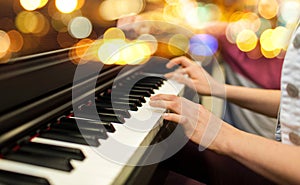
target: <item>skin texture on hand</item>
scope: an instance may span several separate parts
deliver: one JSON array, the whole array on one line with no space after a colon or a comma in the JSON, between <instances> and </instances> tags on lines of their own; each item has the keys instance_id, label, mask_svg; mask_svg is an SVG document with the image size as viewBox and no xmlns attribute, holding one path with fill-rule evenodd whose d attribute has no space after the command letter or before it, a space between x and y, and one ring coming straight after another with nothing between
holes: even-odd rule
<instances>
[{"instance_id":1,"label":"skin texture on hand","mask_svg":"<svg viewBox=\"0 0 300 185\"><path fill-rule=\"evenodd\" d=\"M159 107L168 109L172 111L172 113L166 113L163 115L163 119L175 122L183 126L186 136L195 143L200 144L200 151L208 147L212 149L218 147L213 143L218 134L223 124L224 124L222 120L213 115L211 112L204 108L201 104L195 103L184 98L173 95L164 94L160 94L151 97L150 105L154 107Z\"/></svg>"},{"instance_id":2,"label":"skin texture on hand","mask_svg":"<svg viewBox=\"0 0 300 185\"><path fill-rule=\"evenodd\" d=\"M175 66L176 65L180 65L181 67L175 71L165 74L165 78L173 79L180 83L182 83L193 89L202 95L212 95L220 97L225 97L225 89L224 84L222 84L217 81L207 73L205 69L204 69L197 63L190 60L189 58L182 56L183 57L178 57L171 60L170 61L166 66L167 68L171 68Z\"/></svg>"}]
</instances>

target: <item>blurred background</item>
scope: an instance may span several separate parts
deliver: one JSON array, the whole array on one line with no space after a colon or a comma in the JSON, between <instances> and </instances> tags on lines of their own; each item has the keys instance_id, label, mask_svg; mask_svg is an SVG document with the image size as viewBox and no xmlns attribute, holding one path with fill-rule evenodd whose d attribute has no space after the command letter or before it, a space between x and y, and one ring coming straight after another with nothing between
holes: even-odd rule
<instances>
[{"instance_id":1,"label":"blurred background","mask_svg":"<svg viewBox=\"0 0 300 185\"><path fill-rule=\"evenodd\" d=\"M137 21L149 20L162 21L181 26L195 34L194 36L174 34L168 38L169 45L174 47L166 47L164 51L170 57L181 55L188 53L201 56L215 55L219 51L218 39L219 35L225 35L228 42L237 46L241 52L245 52L251 59L266 58L283 58L288 44L291 33L296 26L299 15L300 0L218 0L212 1L178 0L55 0L0 0L0 59L2 63L8 62L11 58L48 51L94 43L100 37L110 28L122 26ZM141 39L151 41L152 46L147 45L142 47L146 56L156 53L157 47L152 47L157 38L151 31L137 30L138 26L132 29L141 34L149 34ZM121 33L127 29L116 29L106 34L107 40L125 39L125 45L132 42ZM103 43L98 42L97 53L97 59L107 64L116 63L116 61L105 61L107 57L101 55L99 50ZM120 45L120 41L103 47L101 52L112 53L116 48L110 45ZM121 63L119 58L119 64L126 64L125 58ZM166 31L163 27L158 29Z\"/></svg>"}]
</instances>

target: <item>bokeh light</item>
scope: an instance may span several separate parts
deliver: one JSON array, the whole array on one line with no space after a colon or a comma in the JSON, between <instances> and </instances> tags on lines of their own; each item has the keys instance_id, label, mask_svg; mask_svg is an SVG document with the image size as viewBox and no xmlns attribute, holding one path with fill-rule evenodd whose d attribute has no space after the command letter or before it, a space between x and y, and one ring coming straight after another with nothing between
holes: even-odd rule
<instances>
[{"instance_id":1,"label":"bokeh light","mask_svg":"<svg viewBox=\"0 0 300 185\"><path fill-rule=\"evenodd\" d=\"M59 11L63 13L70 13L74 11L77 7L78 3L78 0L56 0L55 3L56 6Z\"/></svg>"},{"instance_id":2,"label":"bokeh light","mask_svg":"<svg viewBox=\"0 0 300 185\"><path fill-rule=\"evenodd\" d=\"M134 41L132 42L127 44L122 48L120 50L120 59L114 64L125 64L134 65L141 64L147 61L149 58L151 54L151 51L147 44L143 43L145 42Z\"/></svg>"},{"instance_id":3,"label":"bokeh light","mask_svg":"<svg viewBox=\"0 0 300 185\"><path fill-rule=\"evenodd\" d=\"M32 33L37 34L44 35L48 32L49 28L49 24L47 19L40 13L35 11L33 12L32 12L23 11L19 13L16 18L16 26L20 32L21 31L23 33Z\"/></svg>"},{"instance_id":4,"label":"bokeh light","mask_svg":"<svg viewBox=\"0 0 300 185\"><path fill-rule=\"evenodd\" d=\"M88 37L91 33L93 28L92 29L92 24L90 20L88 18L80 16L81 17L76 17L69 22L68 29L70 34L75 38L81 39L84 38Z\"/></svg>"},{"instance_id":5,"label":"bokeh light","mask_svg":"<svg viewBox=\"0 0 300 185\"><path fill-rule=\"evenodd\" d=\"M282 19L285 23L290 24L295 23L297 22L299 17L300 17L300 1L294 0L285 0L281 2L280 10L279 11L279 15L280 19Z\"/></svg>"},{"instance_id":6,"label":"bokeh light","mask_svg":"<svg viewBox=\"0 0 300 185\"><path fill-rule=\"evenodd\" d=\"M261 16L266 19L270 19L275 17L277 14L279 9L279 5L277 1L278 0L260 0L258 6L258 11Z\"/></svg>"},{"instance_id":7,"label":"bokeh light","mask_svg":"<svg viewBox=\"0 0 300 185\"><path fill-rule=\"evenodd\" d=\"M38 9L42 3L41 0L20 0L20 3L22 7L26 10L31 11Z\"/></svg>"},{"instance_id":8,"label":"bokeh light","mask_svg":"<svg viewBox=\"0 0 300 185\"><path fill-rule=\"evenodd\" d=\"M100 47L98 51L99 60L105 64L113 64L119 61L120 61L121 58L120 53L120 49L124 47L126 44L127 43L123 40L119 39L114 39L110 40L105 40L105 41Z\"/></svg>"},{"instance_id":9,"label":"bokeh light","mask_svg":"<svg viewBox=\"0 0 300 185\"><path fill-rule=\"evenodd\" d=\"M23 46L24 42L23 36L17 31L16 30L12 30L8 32L7 33L8 37L9 36L11 42L9 50L13 52L17 52L21 50Z\"/></svg>"},{"instance_id":10,"label":"bokeh light","mask_svg":"<svg viewBox=\"0 0 300 185\"><path fill-rule=\"evenodd\" d=\"M107 0L97 1L75 0L15 0L12 5L13 14L17 15L15 19L4 16L0 19L1 40L0 55L1 60L14 56L32 53L49 41L50 37L55 38L49 46L62 48L73 47L79 49L71 49L70 56L74 63L80 63L79 59L84 59L83 53L87 49L91 55L84 60L101 61L107 64L138 64L147 61L151 55L170 57L184 55L188 52L205 59L212 55L216 54L218 47L217 39L212 36L216 33L225 35L228 42L234 44L251 59L257 59L263 56L267 58L283 58L288 46L291 35L297 24L300 14L300 0L286 0L282 1L274 0L221 1L172 0ZM130 32L125 33L120 29L114 27L117 19L137 15L135 24L130 25L134 34ZM171 23L198 34L191 38L173 32L172 26L163 22ZM228 25L227 28L212 27L216 30L207 30L214 24L220 24ZM150 6L146 8L151 2L159 3L159 8ZM102 34L106 30L102 39L96 40L98 36ZM163 42L158 42L158 37L160 41L163 36ZM90 45L88 49L83 45Z\"/></svg>"},{"instance_id":11,"label":"bokeh light","mask_svg":"<svg viewBox=\"0 0 300 185\"><path fill-rule=\"evenodd\" d=\"M121 29L114 27L112 27L105 31L104 36L103 34L103 39L106 40L110 40L114 39L125 40L126 38L125 34L124 33Z\"/></svg>"},{"instance_id":12,"label":"bokeh light","mask_svg":"<svg viewBox=\"0 0 300 185\"><path fill-rule=\"evenodd\" d=\"M7 53L9 50L11 42L9 37L7 33L2 30L0 30L0 44L1 42L0 47L0 59L4 57Z\"/></svg>"},{"instance_id":13,"label":"bokeh light","mask_svg":"<svg viewBox=\"0 0 300 185\"><path fill-rule=\"evenodd\" d=\"M211 35L207 34L200 34L193 36L190 40L190 51L193 55L204 56L211 56L217 51L218 47L218 42L216 38Z\"/></svg>"},{"instance_id":14,"label":"bokeh light","mask_svg":"<svg viewBox=\"0 0 300 185\"><path fill-rule=\"evenodd\" d=\"M150 50L151 54L153 54L157 51L158 43L157 39L152 35L150 34L144 34L140 35L137 39L137 41L142 42L143 42L148 45L148 47Z\"/></svg>"},{"instance_id":15,"label":"bokeh light","mask_svg":"<svg viewBox=\"0 0 300 185\"><path fill-rule=\"evenodd\" d=\"M258 40L256 35L252 30L246 29L245 29L238 34L236 42L237 45L240 50L246 52L253 50L256 46L257 44L257 40Z\"/></svg>"},{"instance_id":16,"label":"bokeh light","mask_svg":"<svg viewBox=\"0 0 300 185\"><path fill-rule=\"evenodd\" d=\"M91 39L83 39L76 43L72 48L69 53L71 61L76 64L83 64L92 59L90 56L89 49L92 45L95 42Z\"/></svg>"},{"instance_id":17,"label":"bokeh light","mask_svg":"<svg viewBox=\"0 0 300 185\"><path fill-rule=\"evenodd\" d=\"M144 8L145 7L145 3L144 0L108 0L101 2L98 9L99 15L105 20L115 20L119 18L131 15L136 15L141 12Z\"/></svg>"},{"instance_id":18,"label":"bokeh light","mask_svg":"<svg viewBox=\"0 0 300 185\"><path fill-rule=\"evenodd\" d=\"M169 51L175 56L178 56L183 55L188 51L189 47L189 38L184 35L180 34L175 34L169 39L168 46Z\"/></svg>"}]
</instances>

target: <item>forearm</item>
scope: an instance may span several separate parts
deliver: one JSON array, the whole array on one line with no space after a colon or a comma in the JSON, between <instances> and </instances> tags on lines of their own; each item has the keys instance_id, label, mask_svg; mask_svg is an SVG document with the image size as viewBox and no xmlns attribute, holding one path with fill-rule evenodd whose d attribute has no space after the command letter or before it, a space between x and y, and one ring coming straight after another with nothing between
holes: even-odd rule
<instances>
[{"instance_id":1,"label":"forearm","mask_svg":"<svg viewBox=\"0 0 300 185\"><path fill-rule=\"evenodd\" d=\"M215 147L215 151L229 156L244 164L249 168L262 175L280 184L300 184L300 148L293 146L285 145L281 143L258 136L234 129L229 129L227 128L232 127L225 123L214 143L220 143Z\"/></svg>"},{"instance_id":2,"label":"forearm","mask_svg":"<svg viewBox=\"0 0 300 185\"><path fill-rule=\"evenodd\" d=\"M222 97L221 96L231 102L244 108L272 117L276 117L278 112L280 101L280 90L272 90L260 89L243 87L239 86L225 85L225 98L223 95L216 95L220 97Z\"/></svg>"}]
</instances>

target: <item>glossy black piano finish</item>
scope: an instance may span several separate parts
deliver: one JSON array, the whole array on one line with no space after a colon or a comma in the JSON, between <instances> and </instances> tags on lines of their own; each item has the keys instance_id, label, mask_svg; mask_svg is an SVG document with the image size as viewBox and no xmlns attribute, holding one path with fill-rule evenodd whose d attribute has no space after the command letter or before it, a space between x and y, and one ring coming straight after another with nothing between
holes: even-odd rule
<instances>
[{"instance_id":1,"label":"glossy black piano finish","mask_svg":"<svg viewBox=\"0 0 300 185\"><path fill-rule=\"evenodd\" d=\"M71 62L68 56L69 49L55 51L16 59L8 63L0 66L0 84L1 88L0 95L1 99L0 116L0 153L3 159L34 165L67 172L71 172L75 169L69 160L85 161L85 157L81 150L77 148L56 146L31 142L32 138L38 137L51 139L97 147L101 147L101 143L98 142L98 138L105 139L108 137L107 133L114 133L115 129L110 122L116 123L118 119L122 125L124 118L130 118L131 114L127 111L138 111L141 105L145 101L144 96L150 96L153 92L153 88L157 89L164 83L164 79L144 77L140 78L136 83L136 87L129 94L123 93L122 88L127 86L129 81L140 75L140 72L149 73L154 71L163 74L168 70L163 67L168 60L157 57L153 57L148 63L138 66L125 66L103 65L101 63L91 61L80 66L91 73L82 75L74 81L74 76L77 66ZM106 117L101 124L96 121L85 112L93 102L99 105L97 108L98 114ZM139 176L141 168L137 168L128 180L126 184L135 184L137 177L146 178ZM32 180L48 184L47 179L37 177ZM116 110L109 106L110 103L114 104L115 101L120 103ZM152 142L159 142L164 134L160 133ZM84 122L84 126L78 129L76 119L81 119L78 124ZM110 98L112 90L118 95L111 100ZM74 107L80 111L81 115L74 115ZM74 91L78 92L76 98L71 96ZM95 81L96 87L91 87L90 82ZM8 175L12 177L18 176L21 178L22 175L17 174ZM100 72L95 72L98 68L102 68ZM31 181L32 177L24 177ZM3 174L13 173L3 171ZM97 99L91 101L94 96ZM110 115L115 115L108 119Z\"/></svg>"}]
</instances>

